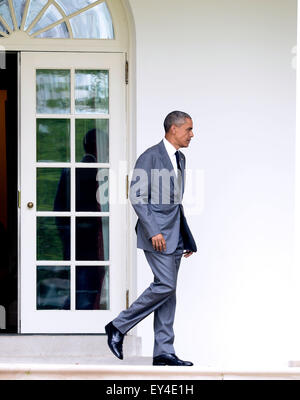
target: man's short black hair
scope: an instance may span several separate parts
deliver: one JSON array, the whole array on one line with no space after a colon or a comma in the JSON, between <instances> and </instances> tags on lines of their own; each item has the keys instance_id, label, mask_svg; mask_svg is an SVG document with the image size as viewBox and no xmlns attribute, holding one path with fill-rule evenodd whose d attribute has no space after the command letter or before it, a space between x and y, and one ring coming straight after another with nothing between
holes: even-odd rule
<instances>
[{"instance_id":1,"label":"man's short black hair","mask_svg":"<svg viewBox=\"0 0 300 400\"><path fill-rule=\"evenodd\" d=\"M180 126L185 123L185 119L192 119L190 115L184 112L180 111L171 111L166 117L164 121L164 128L166 133L169 131L172 125Z\"/></svg>"}]
</instances>

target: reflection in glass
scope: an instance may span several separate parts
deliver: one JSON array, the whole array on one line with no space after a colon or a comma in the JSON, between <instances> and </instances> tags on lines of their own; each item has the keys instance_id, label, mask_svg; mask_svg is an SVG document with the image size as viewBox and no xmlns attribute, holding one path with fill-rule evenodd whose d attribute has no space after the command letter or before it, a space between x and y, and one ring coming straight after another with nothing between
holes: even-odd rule
<instances>
[{"instance_id":1,"label":"reflection in glass","mask_svg":"<svg viewBox=\"0 0 300 400\"><path fill-rule=\"evenodd\" d=\"M111 15L105 1L92 8L87 10L72 18L70 18L70 22L73 32L74 38L91 39L95 38L104 39L114 39L114 32L112 20Z\"/></svg>"},{"instance_id":2,"label":"reflection in glass","mask_svg":"<svg viewBox=\"0 0 300 400\"><path fill-rule=\"evenodd\" d=\"M37 168L37 211L70 211L70 169L54 168Z\"/></svg>"},{"instance_id":3,"label":"reflection in glass","mask_svg":"<svg viewBox=\"0 0 300 400\"><path fill-rule=\"evenodd\" d=\"M57 70L53 69L45 70L36 70L36 105L37 113L42 114L63 114L70 113L70 70Z\"/></svg>"},{"instance_id":4,"label":"reflection in glass","mask_svg":"<svg viewBox=\"0 0 300 400\"><path fill-rule=\"evenodd\" d=\"M109 194L108 190L109 182L109 169L105 168L100 169L96 168L76 168L76 211L90 211L88 212L96 211L100 211L105 212L109 211Z\"/></svg>"},{"instance_id":5,"label":"reflection in glass","mask_svg":"<svg viewBox=\"0 0 300 400\"><path fill-rule=\"evenodd\" d=\"M95 2L97 0L56 0L56 1L63 9L67 16L68 15L69 15Z\"/></svg>"},{"instance_id":6,"label":"reflection in glass","mask_svg":"<svg viewBox=\"0 0 300 400\"><path fill-rule=\"evenodd\" d=\"M70 217L37 217L37 260L70 260Z\"/></svg>"},{"instance_id":7,"label":"reflection in glass","mask_svg":"<svg viewBox=\"0 0 300 400\"><path fill-rule=\"evenodd\" d=\"M107 261L109 256L109 217L76 217L76 260L97 261Z\"/></svg>"},{"instance_id":8,"label":"reflection in glass","mask_svg":"<svg viewBox=\"0 0 300 400\"><path fill-rule=\"evenodd\" d=\"M0 14L5 21L12 30L14 29L13 22L11 17L9 5L8 0L1 0L0 3Z\"/></svg>"},{"instance_id":9,"label":"reflection in glass","mask_svg":"<svg viewBox=\"0 0 300 400\"><path fill-rule=\"evenodd\" d=\"M13 4L15 12L18 28L20 28L22 20L23 15L24 13L24 9L26 4L26 0L13 0Z\"/></svg>"},{"instance_id":10,"label":"reflection in glass","mask_svg":"<svg viewBox=\"0 0 300 400\"><path fill-rule=\"evenodd\" d=\"M3 32L8 34L9 33L5 26L1 23L1 20L0 22L0 30Z\"/></svg>"},{"instance_id":11,"label":"reflection in glass","mask_svg":"<svg viewBox=\"0 0 300 400\"><path fill-rule=\"evenodd\" d=\"M109 120L105 119L77 119L75 124L76 136L76 162L90 162L109 163Z\"/></svg>"},{"instance_id":12,"label":"reflection in glass","mask_svg":"<svg viewBox=\"0 0 300 400\"><path fill-rule=\"evenodd\" d=\"M109 111L109 72L106 70L76 70L75 75L75 105L76 113L103 113L107 114Z\"/></svg>"},{"instance_id":13,"label":"reflection in glass","mask_svg":"<svg viewBox=\"0 0 300 400\"><path fill-rule=\"evenodd\" d=\"M28 30L27 29L37 16L46 4L47 4L48 0L31 0L29 6L27 15L26 20L24 27L25 30Z\"/></svg>"},{"instance_id":14,"label":"reflection in glass","mask_svg":"<svg viewBox=\"0 0 300 400\"><path fill-rule=\"evenodd\" d=\"M62 19L62 15L61 14L56 7L52 4L46 9L46 10L39 20L38 21L31 30L30 33L31 35L39 30L44 28L61 19Z\"/></svg>"},{"instance_id":15,"label":"reflection in glass","mask_svg":"<svg viewBox=\"0 0 300 400\"><path fill-rule=\"evenodd\" d=\"M70 162L70 121L67 119L37 119L37 162Z\"/></svg>"},{"instance_id":16,"label":"reflection in glass","mask_svg":"<svg viewBox=\"0 0 300 400\"><path fill-rule=\"evenodd\" d=\"M54 27L39 34L34 37L38 38L69 38L69 32L67 26L65 22L55 26Z\"/></svg>"},{"instance_id":17,"label":"reflection in glass","mask_svg":"<svg viewBox=\"0 0 300 400\"><path fill-rule=\"evenodd\" d=\"M70 268L67 266L37 266L37 310L54 309L59 309L70 310Z\"/></svg>"},{"instance_id":18,"label":"reflection in glass","mask_svg":"<svg viewBox=\"0 0 300 400\"><path fill-rule=\"evenodd\" d=\"M97 310L102 309L106 310L109 309L109 271L108 266L76 266L76 310Z\"/></svg>"}]
</instances>

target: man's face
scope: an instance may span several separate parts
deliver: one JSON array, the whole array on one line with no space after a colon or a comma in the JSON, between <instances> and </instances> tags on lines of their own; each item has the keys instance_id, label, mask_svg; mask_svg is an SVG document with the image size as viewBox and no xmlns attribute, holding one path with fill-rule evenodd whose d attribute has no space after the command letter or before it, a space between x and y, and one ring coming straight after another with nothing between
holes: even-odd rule
<instances>
[{"instance_id":1,"label":"man's face","mask_svg":"<svg viewBox=\"0 0 300 400\"><path fill-rule=\"evenodd\" d=\"M193 123L192 119L186 118L184 123L180 126L173 125L171 129L172 129L173 137L174 141L177 145L177 146L181 148L184 147L188 147L191 139L194 136L193 131Z\"/></svg>"}]
</instances>

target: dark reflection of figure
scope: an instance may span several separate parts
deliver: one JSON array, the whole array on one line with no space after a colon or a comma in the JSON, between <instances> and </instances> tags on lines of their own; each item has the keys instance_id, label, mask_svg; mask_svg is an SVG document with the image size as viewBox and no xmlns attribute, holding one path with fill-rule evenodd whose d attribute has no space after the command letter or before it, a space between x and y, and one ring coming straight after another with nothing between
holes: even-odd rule
<instances>
[{"instance_id":1,"label":"dark reflection of figure","mask_svg":"<svg viewBox=\"0 0 300 400\"><path fill-rule=\"evenodd\" d=\"M76 260L88 261L89 260L104 260L104 252L102 226L102 220L98 217L76 217ZM76 309L99 309L100 298L105 272L104 267L77 267L76 278ZM76 211L81 212L97 212L101 211L101 207L97 200L96 195L98 188L97 176L98 168L76 168ZM58 187L54 204L54 211L70 211L70 169L63 169ZM86 133L83 142L85 154L80 162L89 163L97 162L97 145L96 140L97 132L95 128ZM64 260L70 260L70 238L69 229L70 229L69 218L67 224L63 217L57 217L56 222L63 245L64 251Z\"/></svg>"},{"instance_id":2,"label":"dark reflection of figure","mask_svg":"<svg viewBox=\"0 0 300 400\"><path fill-rule=\"evenodd\" d=\"M17 299L17 287L16 278L14 274L10 271L9 248L8 234L2 223L0 221L0 234L1 252L0 275L0 305L4 307L7 311L12 302Z\"/></svg>"}]
</instances>

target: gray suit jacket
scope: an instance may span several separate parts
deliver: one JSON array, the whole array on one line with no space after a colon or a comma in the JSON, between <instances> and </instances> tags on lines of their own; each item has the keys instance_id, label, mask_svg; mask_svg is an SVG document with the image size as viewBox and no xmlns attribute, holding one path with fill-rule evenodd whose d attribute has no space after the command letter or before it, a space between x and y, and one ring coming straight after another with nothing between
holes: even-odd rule
<instances>
[{"instance_id":1,"label":"gray suit jacket","mask_svg":"<svg viewBox=\"0 0 300 400\"><path fill-rule=\"evenodd\" d=\"M154 252L151 239L154 236L160 233L164 236L166 243L166 249L165 254L170 254L175 251L178 243L180 230L182 234L186 250L198 251L196 245L186 220L181 202L184 191L185 177L185 157L183 153L179 151L181 171L184 171L182 175L182 180L177 180L173 166L162 139L159 143L149 148L140 155L136 162L131 181L129 198L138 218L135 228L137 235L137 247L146 250Z\"/></svg>"}]
</instances>

